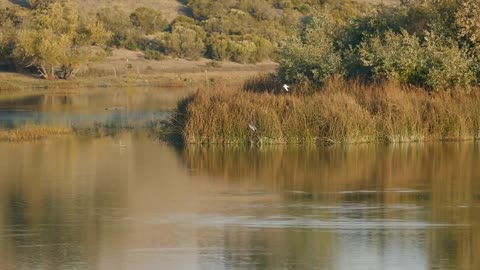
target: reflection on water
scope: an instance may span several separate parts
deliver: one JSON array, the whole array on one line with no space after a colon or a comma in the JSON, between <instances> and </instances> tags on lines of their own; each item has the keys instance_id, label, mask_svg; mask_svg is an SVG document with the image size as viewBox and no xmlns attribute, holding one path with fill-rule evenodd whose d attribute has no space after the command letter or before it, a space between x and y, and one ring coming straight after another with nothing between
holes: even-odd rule
<instances>
[{"instance_id":1,"label":"reflection on water","mask_svg":"<svg viewBox=\"0 0 480 270\"><path fill-rule=\"evenodd\" d=\"M117 126L137 126L153 120L161 120L166 118L179 99L192 91L188 89L150 89L146 88L136 89L115 90L115 91L103 89L92 90L86 89L80 90L76 93L53 94L49 93L4 100L0 100L0 127L12 128L28 124L34 124L64 126L88 126L94 123Z\"/></svg>"},{"instance_id":2,"label":"reflection on water","mask_svg":"<svg viewBox=\"0 0 480 270\"><path fill-rule=\"evenodd\" d=\"M480 158L479 145L470 143L398 145L390 147L379 145L306 149L291 148L234 149L190 147L181 151L137 135L126 134L118 138L80 139L71 138L58 141L0 145L0 269L480 269L480 263L475 253L480 247ZM118 146L118 139L127 145L124 149Z\"/></svg>"}]
</instances>

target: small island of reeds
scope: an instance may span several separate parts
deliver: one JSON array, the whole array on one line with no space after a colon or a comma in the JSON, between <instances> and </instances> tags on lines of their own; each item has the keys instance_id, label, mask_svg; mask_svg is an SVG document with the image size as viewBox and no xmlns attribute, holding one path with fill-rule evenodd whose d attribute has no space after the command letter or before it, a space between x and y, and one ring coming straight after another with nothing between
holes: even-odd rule
<instances>
[{"instance_id":1,"label":"small island of reeds","mask_svg":"<svg viewBox=\"0 0 480 270\"><path fill-rule=\"evenodd\" d=\"M441 140L473 140L479 138L480 116L480 27L480 3L476 1L405 1L395 6L377 6L364 14L359 14L344 18L336 16L331 6L326 6L305 17L294 35L281 41L277 51L278 71L270 76L258 77L246 82L243 89L237 91L223 87L208 87L180 102L170 126L183 143L210 144L296 144L300 143L319 144L381 142L394 143L401 142ZM283 89L284 84L291 85L291 90Z\"/></svg>"},{"instance_id":2,"label":"small island of reeds","mask_svg":"<svg viewBox=\"0 0 480 270\"><path fill-rule=\"evenodd\" d=\"M388 143L448 140L474 140L480 138L480 95L478 91L452 91L428 92L419 88L402 86L396 83L364 84L357 82L348 82L341 79L332 79L322 87L311 93L299 94L258 92L221 89L204 89L180 102L170 123L170 131L185 143L202 144L325 144L383 142ZM293 87L289 92L293 93L300 90Z\"/></svg>"}]
</instances>

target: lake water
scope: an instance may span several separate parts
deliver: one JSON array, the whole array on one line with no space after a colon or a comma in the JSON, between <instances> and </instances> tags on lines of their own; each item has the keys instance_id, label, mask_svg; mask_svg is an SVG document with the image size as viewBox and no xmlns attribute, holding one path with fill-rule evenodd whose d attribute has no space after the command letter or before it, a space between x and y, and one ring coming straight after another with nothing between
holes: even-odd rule
<instances>
[{"instance_id":1,"label":"lake water","mask_svg":"<svg viewBox=\"0 0 480 270\"><path fill-rule=\"evenodd\" d=\"M35 94L20 98L0 100L0 127L13 128L27 124L51 125L60 126L75 126L80 127L100 123L107 125L122 126L137 126L142 125L152 120L166 119L178 100L192 91L188 89L160 89L138 88L129 88L116 91L101 89L84 89L79 93L67 94L63 93Z\"/></svg>"},{"instance_id":2,"label":"lake water","mask_svg":"<svg viewBox=\"0 0 480 270\"><path fill-rule=\"evenodd\" d=\"M335 146L315 148L289 147L239 148L231 147L188 147L180 149L136 132L103 138L70 137L62 139L23 143L0 143L0 269L251 269L369 269L480 269L480 257L476 254L480 248L480 145L476 143L434 143L424 144ZM167 111L171 104L142 111L140 107L127 109L138 113ZM37 102L30 109L34 112L55 112L59 107L39 109ZM99 103L97 112L104 113L104 107L120 105ZM86 112L78 108L68 108L67 112ZM155 103L163 101L159 96Z\"/></svg>"}]
</instances>

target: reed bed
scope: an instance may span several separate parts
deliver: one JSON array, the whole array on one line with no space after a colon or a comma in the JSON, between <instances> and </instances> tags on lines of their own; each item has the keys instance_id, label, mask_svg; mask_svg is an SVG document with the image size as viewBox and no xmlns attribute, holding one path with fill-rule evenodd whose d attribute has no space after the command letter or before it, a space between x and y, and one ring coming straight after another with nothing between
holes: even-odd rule
<instances>
[{"instance_id":1,"label":"reed bed","mask_svg":"<svg viewBox=\"0 0 480 270\"><path fill-rule=\"evenodd\" d=\"M428 92L423 89L402 86L394 83L371 84L367 85L357 82L349 82L339 79L333 79L320 89L306 91L302 87L302 94L295 94L295 86L289 93L277 91L233 91L220 88L201 90L180 102L171 124L173 130L185 143L206 144L341 144L381 142L390 143L442 140L474 140L480 137L480 94L477 89L472 91L456 90L437 92ZM255 127L256 131L249 128L249 124Z\"/></svg>"},{"instance_id":2,"label":"reed bed","mask_svg":"<svg viewBox=\"0 0 480 270\"><path fill-rule=\"evenodd\" d=\"M56 138L67 135L73 134L71 129L66 128L54 127L35 125L29 125L13 129L0 129L0 141L16 142L27 141L32 141L51 138Z\"/></svg>"}]
</instances>

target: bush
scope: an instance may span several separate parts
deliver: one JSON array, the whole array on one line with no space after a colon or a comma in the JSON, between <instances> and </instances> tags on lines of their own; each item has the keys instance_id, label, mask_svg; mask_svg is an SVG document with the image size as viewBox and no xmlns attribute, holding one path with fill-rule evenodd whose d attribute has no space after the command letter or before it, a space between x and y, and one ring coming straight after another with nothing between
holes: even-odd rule
<instances>
[{"instance_id":1,"label":"bush","mask_svg":"<svg viewBox=\"0 0 480 270\"><path fill-rule=\"evenodd\" d=\"M470 85L474 80L475 76L471 67L472 61L467 56L465 52L461 50L454 41L447 43L439 39L433 34L427 34L423 45L421 41L416 35L411 35L404 31L400 34L396 34L392 32L388 32L384 38L377 36L373 37L370 41L363 43L360 48L361 58L365 66L372 69L372 73L375 79L387 79L396 80L403 83L435 89L454 87L465 87Z\"/></svg>"},{"instance_id":2,"label":"bush","mask_svg":"<svg viewBox=\"0 0 480 270\"><path fill-rule=\"evenodd\" d=\"M190 59L196 59L200 58L203 54L205 49L205 45L200 35L195 30L181 26L175 26L172 31L172 33L166 36L166 45L169 52L175 56Z\"/></svg>"},{"instance_id":3,"label":"bush","mask_svg":"<svg viewBox=\"0 0 480 270\"><path fill-rule=\"evenodd\" d=\"M231 52L232 56L232 60L241 63L251 63L255 62L255 54L257 50L256 44L248 40L234 41L233 40L229 42L229 49Z\"/></svg>"},{"instance_id":4,"label":"bush","mask_svg":"<svg viewBox=\"0 0 480 270\"><path fill-rule=\"evenodd\" d=\"M302 82L309 81L315 84L322 84L332 75L340 71L340 56L336 51L334 46L335 28L336 23L325 11L317 17L312 17L305 21L304 25L300 34L300 38L291 38L287 40L281 45L279 54L280 60L279 76L287 82Z\"/></svg>"},{"instance_id":5,"label":"bush","mask_svg":"<svg viewBox=\"0 0 480 270\"><path fill-rule=\"evenodd\" d=\"M230 49L229 51L230 38L225 35L217 34L213 34L215 35L210 36L208 40L208 46L207 55L211 58L215 60L220 61L228 60L230 59L232 55Z\"/></svg>"},{"instance_id":6,"label":"bush","mask_svg":"<svg viewBox=\"0 0 480 270\"><path fill-rule=\"evenodd\" d=\"M150 60L161 60L165 59L165 55L159 51L150 49L147 49L144 54L145 59Z\"/></svg>"},{"instance_id":7,"label":"bush","mask_svg":"<svg viewBox=\"0 0 480 270\"><path fill-rule=\"evenodd\" d=\"M163 16L161 12L153 9L144 7L140 7L135 10L130 16L130 20L134 26L138 27L142 30L148 35L158 32L162 31L168 26L168 22L166 20Z\"/></svg>"},{"instance_id":8,"label":"bush","mask_svg":"<svg viewBox=\"0 0 480 270\"><path fill-rule=\"evenodd\" d=\"M9 68L14 69L15 67L15 62L13 58L13 53L15 46L15 41L18 30L23 22L26 16L22 14L21 10L12 8L7 8L3 9L0 9L0 65L5 65Z\"/></svg>"},{"instance_id":9,"label":"bush","mask_svg":"<svg viewBox=\"0 0 480 270\"><path fill-rule=\"evenodd\" d=\"M299 83L309 81L316 84L322 84L331 76L339 71L340 57L334 50L332 44L328 43L320 44L317 45L305 44L297 38L292 38L282 44L279 52L280 62L279 75L285 82L292 83Z\"/></svg>"},{"instance_id":10,"label":"bush","mask_svg":"<svg viewBox=\"0 0 480 270\"><path fill-rule=\"evenodd\" d=\"M38 8L34 11L32 21L29 26L19 30L17 34L15 47L13 54L17 62L27 68L34 68L40 73L41 77L49 79L56 78L67 79L75 75L80 64L91 60L97 56L96 51L92 46L103 46L111 36L109 32L105 30L102 24L93 20L87 21L82 21L77 9L69 3L55 3L43 8Z\"/></svg>"},{"instance_id":11,"label":"bush","mask_svg":"<svg viewBox=\"0 0 480 270\"><path fill-rule=\"evenodd\" d=\"M253 62L260 62L264 60L269 59L271 58L274 52L274 46L270 41L259 36L254 35L248 38L251 41L255 44L256 48L256 49L252 58Z\"/></svg>"},{"instance_id":12,"label":"bush","mask_svg":"<svg viewBox=\"0 0 480 270\"><path fill-rule=\"evenodd\" d=\"M31 8L33 9L37 9L46 8L47 6L52 4L58 1L59 0L28 0L28 2Z\"/></svg>"},{"instance_id":13,"label":"bush","mask_svg":"<svg viewBox=\"0 0 480 270\"><path fill-rule=\"evenodd\" d=\"M383 38L379 35L375 36L368 41L361 44L360 47L361 60L366 67L370 68L375 79L380 79L384 80L388 79L414 85L420 85L427 81L428 71L426 51L422 49L419 39L414 35L409 35L405 30L401 35L390 31Z\"/></svg>"},{"instance_id":14,"label":"bush","mask_svg":"<svg viewBox=\"0 0 480 270\"><path fill-rule=\"evenodd\" d=\"M200 0L189 0L188 5L191 10L192 14L195 19L202 20L208 19L211 16L216 16L224 14L226 13L225 7L222 3L223 1Z\"/></svg>"},{"instance_id":15,"label":"bush","mask_svg":"<svg viewBox=\"0 0 480 270\"><path fill-rule=\"evenodd\" d=\"M471 43L474 48L480 49L480 2L473 0L465 0L459 9L456 14L456 23L459 28L459 36L466 39Z\"/></svg>"},{"instance_id":16,"label":"bush","mask_svg":"<svg viewBox=\"0 0 480 270\"><path fill-rule=\"evenodd\" d=\"M110 40L109 45L110 46L127 48L128 49L135 50L139 49L143 47L143 40L144 40L142 31L134 26L130 20L128 15L120 9L116 8L106 8L101 10L97 13L97 17L100 22L102 22L106 29L113 33L112 39Z\"/></svg>"}]
</instances>

